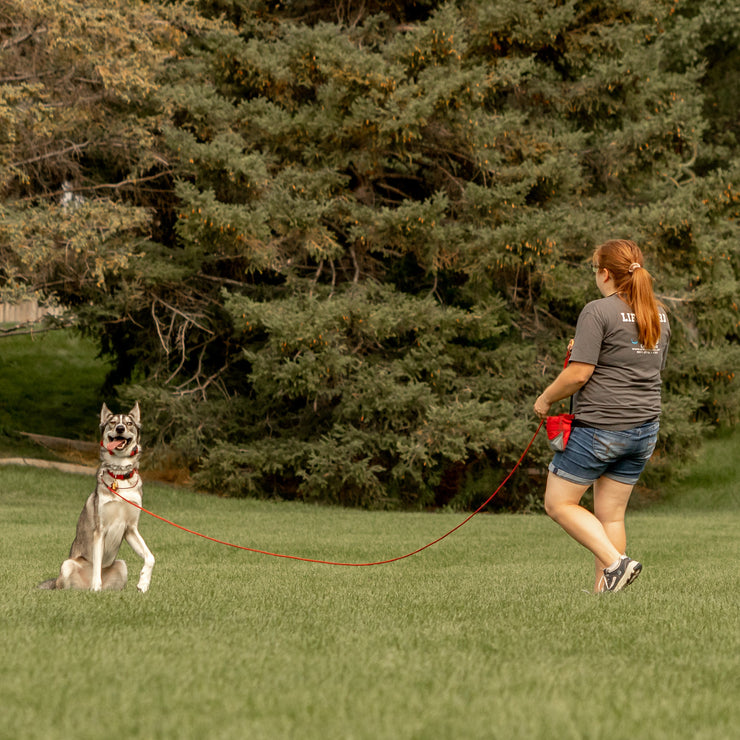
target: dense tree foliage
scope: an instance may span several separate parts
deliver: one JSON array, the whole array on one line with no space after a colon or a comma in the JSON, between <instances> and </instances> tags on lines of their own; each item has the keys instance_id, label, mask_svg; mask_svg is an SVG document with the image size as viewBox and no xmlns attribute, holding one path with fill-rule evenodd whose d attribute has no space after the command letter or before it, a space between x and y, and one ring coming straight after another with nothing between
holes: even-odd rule
<instances>
[{"instance_id":1,"label":"dense tree foliage","mask_svg":"<svg viewBox=\"0 0 740 740\"><path fill-rule=\"evenodd\" d=\"M731 2L670 0L479 0L436 2L204 0L200 3L115 0L1 0L0 275L6 294L35 290L72 308L79 325L116 361L111 383L141 399L163 445L193 468L199 485L221 493L311 498L363 505L469 505L491 491L536 428L531 401L556 372L582 303L597 296L588 262L594 246L608 237L630 237L641 243L674 326L674 341L665 381L664 425L652 475L671 468L709 425L736 420L740 407L734 372L738 364L738 50L740 12ZM508 491L508 504L529 505L536 496L529 470ZM547 454L541 439L532 459L542 462Z\"/></svg>"}]
</instances>

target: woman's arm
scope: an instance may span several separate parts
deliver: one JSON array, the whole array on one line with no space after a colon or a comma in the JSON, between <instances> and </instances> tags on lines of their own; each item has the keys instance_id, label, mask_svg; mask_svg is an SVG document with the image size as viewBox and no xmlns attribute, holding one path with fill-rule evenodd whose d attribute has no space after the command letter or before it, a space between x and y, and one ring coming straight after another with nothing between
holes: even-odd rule
<instances>
[{"instance_id":1,"label":"woman's arm","mask_svg":"<svg viewBox=\"0 0 740 740\"><path fill-rule=\"evenodd\" d=\"M595 366L590 364L578 362L571 362L561 372L558 376L535 401L534 408L535 413L541 418L547 416L552 404L570 396L582 387L590 378L593 373Z\"/></svg>"}]
</instances>

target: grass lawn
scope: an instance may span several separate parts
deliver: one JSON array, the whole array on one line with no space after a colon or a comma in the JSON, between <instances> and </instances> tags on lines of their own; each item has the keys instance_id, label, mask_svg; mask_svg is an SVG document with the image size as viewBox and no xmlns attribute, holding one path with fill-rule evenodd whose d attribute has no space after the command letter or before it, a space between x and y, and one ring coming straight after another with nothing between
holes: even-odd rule
<instances>
[{"instance_id":1,"label":"grass lawn","mask_svg":"<svg viewBox=\"0 0 740 740\"><path fill-rule=\"evenodd\" d=\"M18 436L14 432L27 432L67 438L96 441L98 419L102 402L108 397L101 392L109 366L98 358L95 345L75 332L67 330L25 335L0 337L0 449L9 455L14 454L42 456L43 449Z\"/></svg>"},{"instance_id":2,"label":"grass lawn","mask_svg":"<svg viewBox=\"0 0 740 740\"><path fill-rule=\"evenodd\" d=\"M121 551L129 566L129 588L119 593L44 592L34 584L55 574L71 543L77 516L93 479L25 468L0 467L3 581L0 609L3 667L0 684L1 738L179 738L424 739L493 738L715 739L736 737L740 716L736 690L740 676L737 573L740 514L734 483L740 436L734 434L708 445L704 467L677 488L669 502L629 514L630 551L646 565L640 579L623 593L599 596L584 593L591 581L591 558L543 515L479 515L443 542L410 559L378 567L344 568L282 560L223 547L192 536L142 514L141 530L157 559L150 592L142 596L134 589L141 563L126 545ZM145 487L145 505L161 515L207 534L247 546L310 557L357 562L407 553L458 524L462 515L369 512L207 497L158 484Z\"/></svg>"},{"instance_id":3,"label":"grass lawn","mask_svg":"<svg viewBox=\"0 0 740 740\"><path fill-rule=\"evenodd\" d=\"M624 593L597 597L583 592L591 582L591 558L544 516L480 515L444 541L410 559L377 567L343 568L283 560L227 548L189 535L142 514L141 530L157 559L150 593L134 590L141 563L125 544L121 553L129 565L129 587L122 593L46 592L34 585L56 573L73 539L76 520L93 478L0 464L0 555L3 565L0 598L0 707L0 740L134 738L425 740L493 738L734 739L740 719L736 690L740 676L737 581L740 517L737 470L740 435L728 433L707 445L693 471L658 504L629 513L630 552L646 565L638 581ZM145 486L145 505L159 514L203 533L250 547L315 558L359 562L398 556L429 542L459 523L464 515L369 512L209 497L151 482ZM40 449L12 433L22 431L84 439L95 433L106 369L91 344L68 331L2 340L0 344L0 434L0 453L41 457Z\"/></svg>"}]
</instances>

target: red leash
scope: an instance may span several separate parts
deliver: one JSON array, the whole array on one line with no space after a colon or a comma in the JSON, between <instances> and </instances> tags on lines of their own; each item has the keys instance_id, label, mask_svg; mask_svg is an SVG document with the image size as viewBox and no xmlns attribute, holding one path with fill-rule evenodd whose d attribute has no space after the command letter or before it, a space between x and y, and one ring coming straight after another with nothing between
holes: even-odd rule
<instances>
[{"instance_id":1,"label":"red leash","mask_svg":"<svg viewBox=\"0 0 740 740\"><path fill-rule=\"evenodd\" d=\"M542 420L518 461L503 481L488 499L458 525L433 541L409 553L384 560L372 562L351 563L314 559L271 552L243 546L220 540L187 528L154 513L141 506L130 501L120 494L116 487L106 487L124 501L157 519L186 532L222 545L263 555L312 563L328 565L352 567L361 567L387 564L411 557L434 545L459 529L487 506L508 481L519 466L531 447L544 422Z\"/></svg>"}]
</instances>

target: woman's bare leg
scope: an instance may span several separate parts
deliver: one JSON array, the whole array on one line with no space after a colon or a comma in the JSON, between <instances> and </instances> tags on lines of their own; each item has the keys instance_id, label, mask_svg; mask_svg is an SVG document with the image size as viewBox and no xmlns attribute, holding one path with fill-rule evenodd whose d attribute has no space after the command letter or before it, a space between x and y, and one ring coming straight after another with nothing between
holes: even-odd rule
<instances>
[{"instance_id":1,"label":"woman's bare leg","mask_svg":"<svg viewBox=\"0 0 740 740\"><path fill-rule=\"evenodd\" d=\"M545 511L555 521L574 539L592 552L597 559L610 565L619 559L621 553L612 542L599 518L580 505L580 500L589 486L570 482L550 472L548 476L545 495Z\"/></svg>"},{"instance_id":2,"label":"woman's bare leg","mask_svg":"<svg viewBox=\"0 0 740 740\"><path fill-rule=\"evenodd\" d=\"M602 476L594 484L594 514L601 523L606 534L613 545L621 554L625 554L626 545L625 513L634 485L622 483ZM596 555L595 564L595 591L600 591L604 568L608 567L613 561L605 562Z\"/></svg>"}]
</instances>

